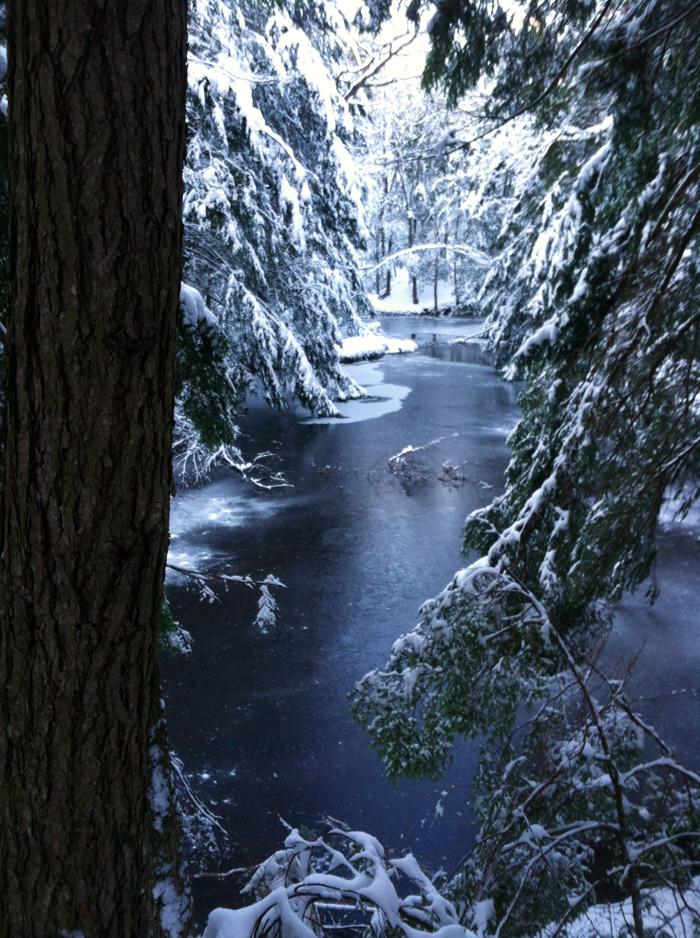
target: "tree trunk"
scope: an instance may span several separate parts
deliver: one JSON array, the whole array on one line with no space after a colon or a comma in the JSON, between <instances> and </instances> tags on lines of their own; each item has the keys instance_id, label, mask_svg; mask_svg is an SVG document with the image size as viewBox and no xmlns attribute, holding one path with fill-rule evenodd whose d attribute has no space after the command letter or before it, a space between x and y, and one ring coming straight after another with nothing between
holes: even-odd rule
<instances>
[{"instance_id":1,"label":"tree trunk","mask_svg":"<svg viewBox=\"0 0 700 938\"><path fill-rule=\"evenodd\" d=\"M379 263L381 259L380 254L380 232L381 230L378 226L375 239L375 258L377 267L375 273L375 291L378 298L381 292L380 271Z\"/></svg>"},{"instance_id":2,"label":"tree trunk","mask_svg":"<svg viewBox=\"0 0 700 938\"><path fill-rule=\"evenodd\" d=\"M439 263L439 252L437 249L435 253L433 285L434 289L434 312L437 317L439 315L438 298L438 285ZM434 226L433 233L435 241L437 241L437 232Z\"/></svg>"},{"instance_id":3,"label":"tree trunk","mask_svg":"<svg viewBox=\"0 0 700 938\"><path fill-rule=\"evenodd\" d=\"M385 292L383 297L387 298L391 295L391 266L389 263L387 266ZM392 252L392 239L390 236L388 243L388 250L387 254L390 256Z\"/></svg>"},{"instance_id":4,"label":"tree trunk","mask_svg":"<svg viewBox=\"0 0 700 938\"><path fill-rule=\"evenodd\" d=\"M458 288L457 265L457 254L455 250L453 253L453 282L455 301L455 309L459 308L458 297ZM455 235L454 240L455 246L459 244L458 230L459 222L458 220L455 225Z\"/></svg>"},{"instance_id":5,"label":"tree trunk","mask_svg":"<svg viewBox=\"0 0 700 938\"><path fill-rule=\"evenodd\" d=\"M413 247L416 229L417 221L413 215L409 213L408 224L408 246L409 248ZM413 304L418 304L419 300L418 296L417 281L417 277L412 275L412 300Z\"/></svg>"},{"instance_id":6,"label":"tree trunk","mask_svg":"<svg viewBox=\"0 0 700 938\"><path fill-rule=\"evenodd\" d=\"M185 149L186 31L187 0L12 0L9 5L9 161L10 211L4 477L0 518L0 917L1 938L54 938L61 933L96 938L137 938L146 922L151 933L169 934L167 914L158 922L160 907L176 908L189 934L189 897L171 857L176 828L168 787L157 661L157 642L168 535L176 329L181 263L182 167Z\"/></svg>"},{"instance_id":7,"label":"tree trunk","mask_svg":"<svg viewBox=\"0 0 700 938\"><path fill-rule=\"evenodd\" d=\"M448 243L448 230L446 227L445 232L444 241L445 247L441 253L443 258L447 259L447 252L446 248ZM449 271L449 267L447 264L446 266Z\"/></svg>"}]
</instances>

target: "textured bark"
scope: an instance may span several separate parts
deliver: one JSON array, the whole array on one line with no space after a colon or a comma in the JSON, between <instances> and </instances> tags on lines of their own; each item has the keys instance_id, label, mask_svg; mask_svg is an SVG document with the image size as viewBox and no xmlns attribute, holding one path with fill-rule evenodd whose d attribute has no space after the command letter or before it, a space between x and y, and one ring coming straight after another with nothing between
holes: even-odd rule
<instances>
[{"instance_id":1,"label":"textured bark","mask_svg":"<svg viewBox=\"0 0 700 938\"><path fill-rule=\"evenodd\" d=\"M185 146L186 0L9 0L9 148L10 210L4 478L0 522L0 937L53 938L60 934L136 938L153 912L154 864L163 868L152 839L151 786L155 754L149 735L160 719L157 638L168 533L176 327L181 261L182 166Z\"/></svg>"}]
</instances>

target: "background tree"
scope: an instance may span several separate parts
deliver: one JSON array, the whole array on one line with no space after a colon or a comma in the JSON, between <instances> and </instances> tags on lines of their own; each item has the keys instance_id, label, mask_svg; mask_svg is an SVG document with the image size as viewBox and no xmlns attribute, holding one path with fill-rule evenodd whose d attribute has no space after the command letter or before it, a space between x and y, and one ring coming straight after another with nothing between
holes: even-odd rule
<instances>
[{"instance_id":1,"label":"background tree","mask_svg":"<svg viewBox=\"0 0 700 938\"><path fill-rule=\"evenodd\" d=\"M483 92L475 91L449 109L441 88L422 93L417 79L405 82L395 78L367 92L367 115L360 123L365 138L360 163L370 183L369 221L376 233L373 249L367 254L374 290L380 298L386 297L389 271L404 272L394 296L401 307L475 314L485 306L482 291L485 280L493 281L492 267L496 263L509 227L505 224L544 144L554 133L536 133L531 118L524 117L486 137L474 140L482 128Z\"/></svg>"},{"instance_id":2,"label":"background tree","mask_svg":"<svg viewBox=\"0 0 700 938\"><path fill-rule=\"evenodd\" d=\"M170 796L157 663L157 641L168 533L176 333L182 250L182 168L185 152L186 1L138 0L129 4L96 4L89 0L25 0L10 4L8 48L10 218L3 487L0 514L0 706L3 731L0 742L0 935L9 936L74 935L137 938L147 920L151 934L188 934L189 902L175 853L177 826Z\"/></svg>"}]
</instances>

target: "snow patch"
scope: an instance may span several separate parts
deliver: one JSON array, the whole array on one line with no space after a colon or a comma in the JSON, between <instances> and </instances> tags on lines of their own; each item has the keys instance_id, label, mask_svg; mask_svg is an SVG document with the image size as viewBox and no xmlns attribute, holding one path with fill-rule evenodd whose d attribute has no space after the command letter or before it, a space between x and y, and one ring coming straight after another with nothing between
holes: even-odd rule
<instances>
[{"instance_id":1,"label":"snow patch","mask_svg":"<svg viewBox=\"0 0 700 938\"><path fill-rule=\"evenodd\" d=\"M150 748L150 757L154 765L152 776L151 790L149 797L154 816L154 827L159 833L163 833L163 820L167 815L170 803L169 790L162 766L163 754L159 747L155 745Z\"/></svg>"},{"instance_id":2,"label":"snow patch","mask_svg":"<svg viewBox=\"0 0 700 938\"><path fill-rule=\"evenodd\" d=\"M700 912L700 877L695 877L690 885L683 893L683 902L679 902L678 893L666 887L643 893L644 910L643 915L645 933L684 936L693 936ZM631 899L623 903L601 904L591 907L567 926L566 938L616 938L620 935L633 933L633 917ZM546 938L555 932L555 925L550 925L538 934L536 938Z\"/></svg>"},{"instance_id":3,"label":"snow patch","mask_svg":"<svg viewBox=\"0 0 700 938\"><path fill-rule=\"evenodd\" d=\"M394 313L414 314L435 309L433 283L427 290L425 281L421 284L418 292L419 300L418 304L413 303L412 281L407 268L398 268L393 279L391 294L387 297L378 297L374 294L370 294L369 299L378 314ZM456 303L454 288L454 283L442 280L438 280L438 311L455 307Z\"/></svg>"},{"instance_id":4,"label":"snow patch","mask_svg":"<svg viewBox=\"0 0 700 938\"><path fill-rule=\"evenodd\" d=\"M401 409L403 400L407 397L411 389L404 386L383 383L383 375L380 365L366 363L348 366L348 374L371 395L370 399L355 400L337 403L341 419L331 417L311 418L303 422L310 424L321 424L342 425L380 417Z\"/></svg>"},{"instance_id":5,"label":"snow patch","mask_svg":"<svg viewBox=\"0 0 700 938\"><path fill-rule=\"evenodd\" d=\"M487 928L489 921L495 917L495 907L492 899L486 899L476 903L474 907L474 924L477 928L477 932L480 937L483 935Z\"/></svg>"},{"instance_id":6,"label":"snow patch","mask_svg":"<svg viewBox=\"0 0 700 938\"><path fill-rule=\"evenodd\" d=\"M217 318L207 307L203 297L197 289L182 282L180 293L180 300L185 324L195 329L201 321L210 326L215 326L218 322Z\"/></svg>"},{"instance_id":7,"label":"snow patch","mask_svg":"<svg viewBox=\"0 0 700 938\"><path fill-rule=\"evenodd\" d=\"M345 338L338 349L341 362L351 362L371 358L376 358L386 354L398 354L415 352L418 348L417 343L411 340L404 340L391 338L371 332L364 335Z\"/></svg>"},{"instance_id":8,"label":"snow patch","mask_svg":"<svg viewBox=\"0 0 700 938\"><path fill-rule=\"evenodd\" d=\"M189 896L185 894L179 894L172 877L168 877L156 883L152 891L154 900L161 905L160 912L161 926L163 930L163 935L169 938L178 938L182 935L189 904Z\"/></svg>"}]
</instances>

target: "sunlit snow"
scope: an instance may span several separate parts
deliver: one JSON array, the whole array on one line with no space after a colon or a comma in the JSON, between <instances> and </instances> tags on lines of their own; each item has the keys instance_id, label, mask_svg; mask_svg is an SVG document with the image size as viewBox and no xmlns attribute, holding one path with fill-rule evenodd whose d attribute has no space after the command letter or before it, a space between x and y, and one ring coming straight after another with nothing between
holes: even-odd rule
<instances>
[{"instance_id":1,"label":"sunlit snow","mask_svg":"<svg viewBox=\"0 0 700 938\"><path fill-rule=\"evenodd\" d=\"M413 340L406 340L391 338L375 333L369 333L364 335L345 338L339 350L340 359L344 362L350 362L364 359L381 357L386 354L398 354L415 352L419 348Z\"/></svg>"}]
</instances>

